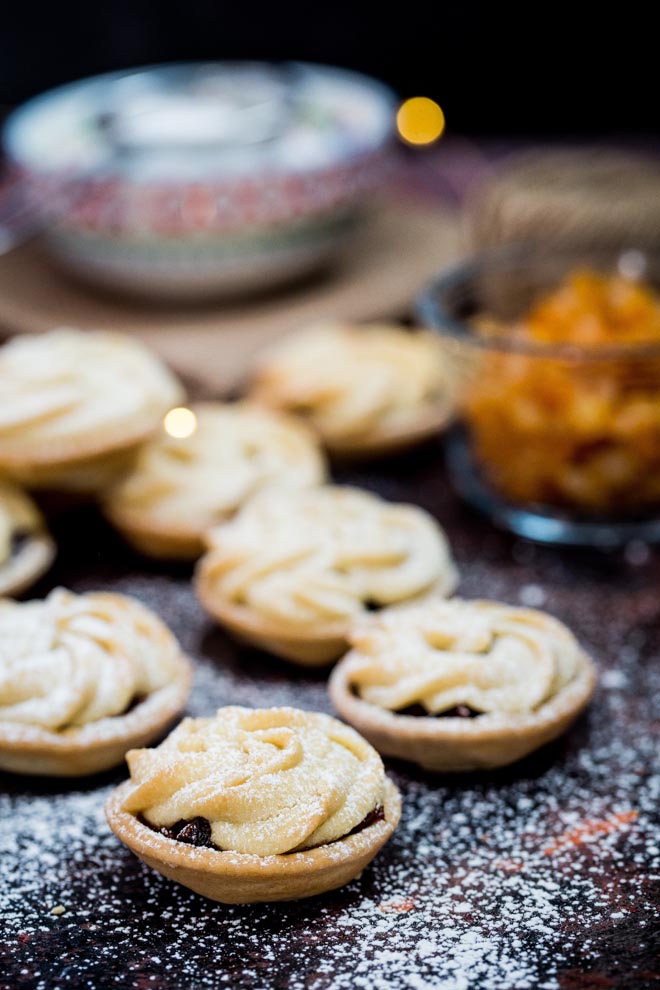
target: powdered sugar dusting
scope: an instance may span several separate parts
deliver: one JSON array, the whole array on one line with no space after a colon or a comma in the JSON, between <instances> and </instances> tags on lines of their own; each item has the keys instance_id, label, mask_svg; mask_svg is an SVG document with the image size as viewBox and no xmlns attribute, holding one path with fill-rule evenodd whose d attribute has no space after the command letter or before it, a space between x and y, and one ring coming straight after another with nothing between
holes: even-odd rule
<instances>
[{"instance_id":1,"label":"powdered sugar dusting","mask_svg":"<svg viewBox=\"0 0 660 990\"><path fill-rule=\"evenodd\" d=\"M398 831L370 868L341 891L298 903L228 907L204 900L144 867L113 837L105 823L101 805L124 771L74 784L3 779L7 792L0 797L0 845L1 987L200 988L318 990L584 990L588 987L657 988L660 886L660 630L659 559L589 558L517 544L469 516L437 485L435 467L423 460L406 462L407 480L450 528L462 576L461 596L497 597L518 605L521 587L542 587L545 608L569 624L606 674L591 709L568 736L518 766L489 774L437 778L394 762L387 767L404 794L403 816ZM136 595L168 621L198 669L189 713L206 716L221 704L288 705L330 711L323 674L301 671L253 651L237 650L208 622L192 594L185 571L168 577L159 569L130 574L137 562L89 523L103 557L103 587ZM54 578L79 590L95 586L82 556L64 563ZM405 490L396 472L359 479L393 498Z\"/></svg>"}]
</instances>

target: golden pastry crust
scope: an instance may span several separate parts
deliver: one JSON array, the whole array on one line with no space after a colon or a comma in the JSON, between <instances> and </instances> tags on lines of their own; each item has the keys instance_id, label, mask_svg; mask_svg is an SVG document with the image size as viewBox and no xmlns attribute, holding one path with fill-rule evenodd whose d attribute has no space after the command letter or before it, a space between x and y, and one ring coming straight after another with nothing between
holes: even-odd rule
<instances>
[{"instance_id":1,"label":"golden pastry crust","mask_svg":"<svg viewBox=\"0 0 660 990\"><path fill-rule=\"evenodd\" d=\"M232 522L208 532L209 551L198 564L195 589L207 610L235 634L277 654L305 665L323 665L337 658L346 649L349 626L370 608L403 603L431 595L449 594L457 583L457 574L445 536L433 518L418 507L389 503L369 493L350 487L328 486L307 491L283 492L270 490L252 500Z\"/></svg>"},{"instance_id":2,"label":"golden pastry crust","mask_svg":"<svg viewBox=\"0 0 660 990\"><path fill-rule=\"evenodd\" d=\"M45 599L22 603L0 600L0 768L20 773L74 776L99 771L120 763L128 749L154 740L185 706L192 678L191 669L172 634L156 616L136 600L122 595L106 593L79 595L58 588Z\"/></svg>"},{"instance_id":3,"label":"golden pastry crust","mask_svg":"<svg viewBox=\"0 0 660 990\"><path fill-rule=\"evenodd\" d=\"M251 395L270 406L293 412L307 420L318 433L329 450L340 455L374 455L402 449L438 432L449 420L453 407L452 373L441 341L429 331L411 332L394 325L350 326L331 322L294 335L265 356L258 367L251 388Z\"/></svg>"},{"instance_id":4,"label":"golden pastry crust","mask_svg":"<svg viewBox=\"0 0 660 990\"><path fill-rule=\"evenodd\" d=\"M164 414L183 397L181 386L156 356L137 341L121 334L60 328L40 335L16 337L0 349L0 388L3 398L0 414L0 471L33 487L46 486L88 491L107 483L109 477L126 465L126 456L157 429Z\"/></svg>"},{"instance_id":5,"label":"golden pastry crust","mask_svg":"<svg viewBox=\"0 0 660 990\"><path fill-rule=\"evenodd\" d=\"M138 550L157 557L193 559L204 550L203 534L210 528L232 517L252 495L272 484L288 488L307 487L323 483L325 476L325 463L313 433L303 424L292 417L245 402L231 404L203 403L191 407L197 419L195 431L186 438L173 438L163 430L143 447L131 472L110 491L105 502L106 516Z\"/></svg>"},{"instance_id":6,"label":"golden pastry crust","mask_svg":"<svg viewBox=\"0 0 660 990\"><path fill-rule=\"evenodd\" d=\"M542 612L505 605L495 601L434 601L394 613L390 611L356 625L350 637L353 647L333 672L328 687L337 711L368 738L382 754L404 758L431 770L458 771L495 767L512 763L563 733L588 703L596 684L595 666L563 623ZM476 717L444 716L459 706L469 709ZM428 715L398 714L411 706L423 708Z\"/></svg>"},{"instance_id":7,"label":"golden pastry crust","mask_svg":"<svg viewBox=\"0 0 660 990\"><path fill-rule=\"evenodd\" d=\"M115 834L152 868L210 898L228 903L284 900L308 897L342 885L360 873L394 831L400 817L400 798L396 787L385 776L380 756L355 731L327 715L288 708L253 710L229 706L208 719L187 719L157 748L127 754L132 778L114 792L105 808L109 823ZM182 821L205 820L214 846L192 846L160 832Z\"/></svg>"},{"instance_id":8,"label":"golden pastry crust","mask_svg":"<svg viewBox=\"0 0 660 990\"><path fill-rule=\"evenodd\" d=\"M27 494L8 482L0 482L0 596L18 595L28 588L49 569L55 555L55 544L47 530L44 520L33 501Z\"/></svg>"}]
</instances>

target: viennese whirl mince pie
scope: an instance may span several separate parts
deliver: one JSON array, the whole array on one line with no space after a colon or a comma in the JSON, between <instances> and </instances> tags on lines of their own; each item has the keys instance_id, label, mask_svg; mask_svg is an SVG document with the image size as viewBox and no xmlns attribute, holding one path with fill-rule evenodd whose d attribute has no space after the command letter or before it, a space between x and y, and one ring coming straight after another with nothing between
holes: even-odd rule
<instances>
[{"instance_id":1,"label":"viennese whirl mince pie","mask_svg":"<svg viewBox=\"0 0 660 990\"><path fill-rule=\"evenodd\" d=\"M138 549L157 557L196 558L204 549L204 531L231 518L252 495L270 485L293 489L321 484L325 477L325 464L314 434L301 422L288 415L243 402L227 404L209 402L191 406L196 425L189 437L172 437L163 429L142 448L130 473L111 490L105 501L105 510L109 518Z\"/></svg>"},{"instance_id":2,"label":"viennese whirl mince pie","mask_svg":"<svg viewBox=\"0 0 660 990\"><path fill-rule=\"evenodd\" d=\"M0 768L20 773L74 776L99 771L120 763L128 749L154 741L185 706L191 682L191 669L173 636L157 616L135 599L112 593L77 594L58 588L45 599L19 603L5 599L0 602Z\"/></svg>"},{"instance_id":3,"label":"viennese whirl mince pie","mask_svg":"<svg viewBox=\"0 0 660 990\"><path fill-rule=\"evenodd\" d=\"M264 356L254 377L251 394L268 405L295 413L305 419L317 432L330 451L344 455L377 454L407 447L435 433L446 424L452 412L454 383L446 352L440 340L429 331L409 331L397 325L370 325L364 326L329 323L293 335Z\"/></svg>"},{"instance_id":4,"label":"viennese whirl mince pie","mask_svg":"<svg viewBox=\"0 0 660 990\"><path fill-rule=\"evenodd\" d=\"M202 603L217 620L240 637L301 664L320 665L337 658L346 648L349 626L366 611L430 596L450 594L458 578L443 531L431 516L416 506L390 503L372 494L350 487L330 486L292 492L271 490L255 497L232 521L208 533L209 550L198 565L196 588Z\"/></svg>"},{"instance_id":5,"label":"viennese whirl mince pie","mask_svg":"<svg viewBox=\"0 0 660 990\"><path fill-rule=\"evenodd\" d=\"M395 612L391 610L363 621L351 632L352 649L332 673L329 693L338 712L361 732L381 753L410 760L432 770L459 771L499 766L514 762L564 732L586 706L595 688L595 666L565 625L546 613L488 601L435 601Z\"/></svg>"},{"instance_id":6,"label":"viennese whirl mince pie","mask_svg":"<svg viewBox=\"0 0 660 990\"><path fill-rule=\"evenodd\" d=\"M131 777L113 793L105 809L111 829L141 859L162 874L210 898L228 903L287 900L311 896L339 887L360 874L395 830L401 812L398 788L385 776L381 758L355 730L324 714L288 708L256 709L228 707L209 718L185 719L158 748L132 750L127 757Z\"/></svg>"},{"instance_id":7,"label":"viennese whirl mince pie","mask_svg":"<svg viewBox=\"0 0 660 990\"><path fill-rule=\"evenodd\" d=\"M157 429L165 413L183 397L181 386L160 360L137 340L121 334L60 328L41 334L17 337L0 348L0 472L32 487L62 488L89 492L100 490L119 470L124 468L139 445Z\"/></svg>"}]
</instances>

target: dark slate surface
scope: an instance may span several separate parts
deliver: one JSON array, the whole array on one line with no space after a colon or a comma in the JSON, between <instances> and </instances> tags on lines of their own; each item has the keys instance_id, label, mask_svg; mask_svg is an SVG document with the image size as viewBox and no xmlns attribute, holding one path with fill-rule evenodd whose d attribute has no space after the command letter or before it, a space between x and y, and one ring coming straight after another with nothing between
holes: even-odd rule
<instances>
[{"instance_id":1,"label":"dark slate surface","mask_svg":"<svg viewBox=\"0 0 660 990\"><path fill-rule=\"evenodd\" d=\"M513 768L475 776L434 777L402 764L387 764L404 793L404 815L397 834L370 869L340 892L289 905L225 907L207 901L147 870L111 835L104 821L101 804L124 770L76 783L0 777L0 988L232 988L305 990L474 990L583 990L660 988L660 557L638 543L610 556L535 547L498 532L459 503L448 489L439 445L432 443L414 454L336 475L379 492L387 498L414 501L431 510L448 530L462 574L460 594L542 606L569 623L601 667L601 687L588 713L565 738ZM222 704L291 704L330 711L323 674L305 672L252 650L238 648L206 618L192 595L189 570L146 563L126 549L91 509L59 510L52 522L61 548L58 562L35 596L60 583L79 591L105 587L137 595L168 621L197 665L197 680L189 712L206 715Z\"/></svg>"}]
</instances>

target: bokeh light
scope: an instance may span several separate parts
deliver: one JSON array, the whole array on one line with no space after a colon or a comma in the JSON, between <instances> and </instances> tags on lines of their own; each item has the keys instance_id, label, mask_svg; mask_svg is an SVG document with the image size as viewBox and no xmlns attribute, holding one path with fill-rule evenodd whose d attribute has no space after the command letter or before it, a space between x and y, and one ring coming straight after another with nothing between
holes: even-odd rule
<instances>
[{"instance_id":1,"label":"bokeh light","mask_svg":"<svg viewBox=\"0 0 660 990\"><path fill-rule=\"evenodd\" d=\"M397 127L400 137L407 143L411 145L425 145L432 144L440 138L445 128L445 117L440 105L428 97L414 97L403 101L397 113Z\"/></svg>"},{"instance_id":2,"label":"bokeh light","mask_svg":"<svg viewBox=\"0 0 660 990\"><path fill-rule=\"evenodd\" d=\"M195 414L191 409L184 407L177 407L170 410L166 415L163 423L165 431L173 438L182 439L189 437L193 434L197 426L197 418Z\"/></svg>"}]
</instances>

